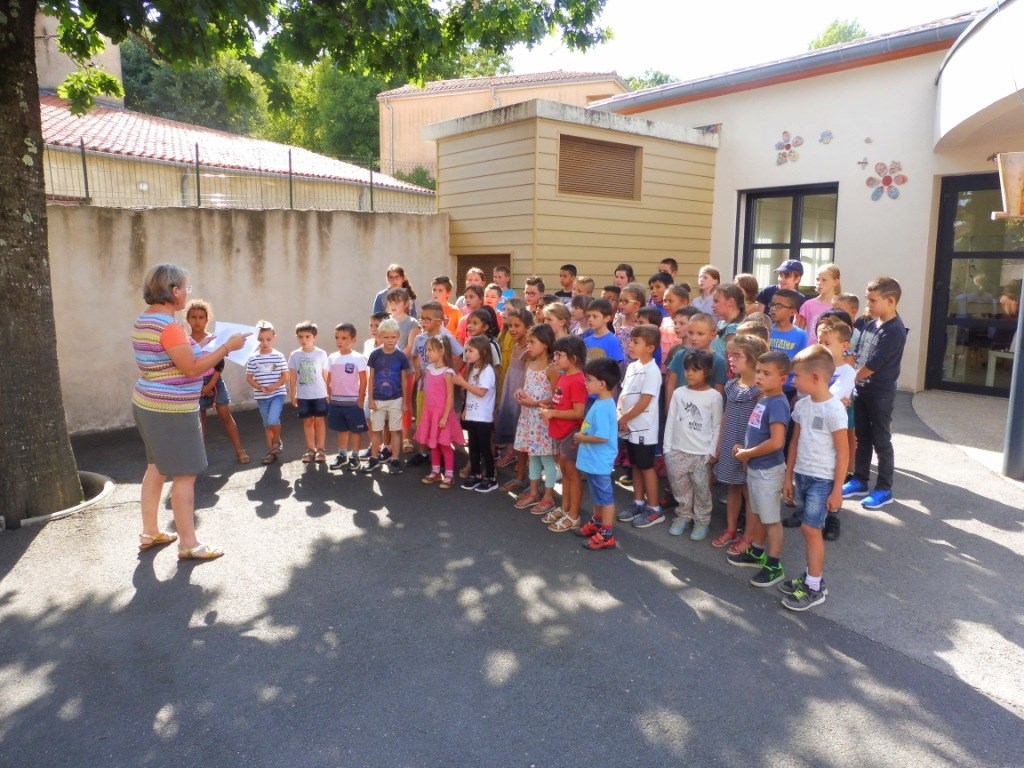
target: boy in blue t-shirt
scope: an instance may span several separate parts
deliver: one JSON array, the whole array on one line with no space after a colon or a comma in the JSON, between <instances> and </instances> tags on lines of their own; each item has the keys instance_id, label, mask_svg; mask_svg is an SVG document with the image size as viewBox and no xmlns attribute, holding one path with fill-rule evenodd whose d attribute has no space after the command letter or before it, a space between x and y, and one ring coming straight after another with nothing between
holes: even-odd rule
<instances>
[{"instance_id":1,"label":"boy in blue t-shirt","mask_svg":"<svg viewBox=\"0 0 1024 768\"><path fill-rule=\"evenodd\" d=\"M770 332L769 349L784 352L790 361L807 346L808 340L807 332L793 324L802 302L803 296L795 290L780 288L775 293L769 306L769 312L772 322L772 327ZM783 386L783 391L791 402L796 393L790 375Z\"/></svg>"},{"instance_id":2,"label":"boy in blue t-shirt","mask_svg":"<svg viewBox=\"0 0 1024 768\"><path fill-rule=\"evenodd\" d=\"M786 467L784 448L790 421L789 401L783 392L783 385L791 371L790 359L781 351L771 351L759 356L755 368L755 380L762 393L748 420L744 446L732 446L733 456L746 465L749 512L744 536L751 543L744 551L726 556L731 565L759 568L759 572L749 580L753 586L765 588L784 580L784 571L780 562L783 540L780 506Z\"/></svg>"},{"instance_id":3,"label":"boy in blue t-shirt","mask_svg":"<svg viewBox=\"0 0 1024 768\"><path fill-rule=\"evenodd\" d=\"M604 299L596 299L588 305L586 313L588 328L594 332L584 338L584 343L587 348L587 363L607 357L620 364L624 361L624 357L621 344L617 338L611 330L611 323L614 313L610 302Z\"/></svg>"},{"instance_id":4,"label":"boy in blue t-shirt","mask_svg":"<svg viewBox=\"0 0 1024 768\"><path fill-rule=\"evenodd\" d=\"M381 446L385 425L390 429L391 438L389 470L392 474L400 474L403 467L400 457L403 413L411 407L403 398L411 366L407 357L398 347L400 328L396 320L388 319L380 323L377 336L382 345L372 351L367 362L369 373L367 385L371 415L371 455L359 471L370 474L382 464Z\"/></svg>"},{"instance_id":5,"label":"boy in blue t-shirt","mask_svg":"<svg viewBox=\"0 0 1024 768\"><path fill-rule=\"evenodd\" d=\"M586 415L579 432L574 434L574 440L579 447L576 462L577 469L585 475L595 507L593 518L574 532L586 538L584 548L595 550L614 547L616 543L613 530L615 515L611 475L618 450L617 445L618 426L615 402L612 396L620 381L619 364L607 356L587 363L585 367L586 387L589 395L596 398ZM614 341L614 335L608 334Z\"/></svg>"}]
</instances>

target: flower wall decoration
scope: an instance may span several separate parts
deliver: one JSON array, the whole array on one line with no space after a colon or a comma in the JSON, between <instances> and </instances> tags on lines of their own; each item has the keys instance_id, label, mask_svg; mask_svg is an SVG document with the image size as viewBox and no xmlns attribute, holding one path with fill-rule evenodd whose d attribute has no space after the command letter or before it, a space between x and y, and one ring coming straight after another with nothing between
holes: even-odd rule
<instances>
[{"instance_id":1,"label":"flower wall decoration","mask_svg":"<svg viewBox=\"0 0 1024 768\"><path fill-rule=\"evenodd\" d=\"M824 130L820 135L819 142L823 144L829 144L833 140L834 136L833 132L830 130Z\"/></svg>"},{"instance_id":2,"label":"flower wall decoration","mask_svg":"<svg viewBox=\"0 0 1024 768\"><path fill-rule=\"evenodd\" d=\"M894 200L899 198L900 193L898 186L907 183L908 177L902 173L902 164L897 161L892 161L887 167L885 163L878 162L874 167L875 175L866 179L866 185L872 189L871 197L872 201L878 201L885 195Z\"/></svg>"},{"instance_id":3,"label":"flower wall decoration","mask_svg":"<svg viewBox=\"0 0 1024 768\"><path fill-rule=\"evenodd\" d=\"M796 162L799 158L799 154L796 148L800 147L803 143L803 138L799 136L792 137L788 131L783 131L780 141L776 142L775 147L777 153L776 164L781 165L787 162Z\"/></svg>"}]
</instances>

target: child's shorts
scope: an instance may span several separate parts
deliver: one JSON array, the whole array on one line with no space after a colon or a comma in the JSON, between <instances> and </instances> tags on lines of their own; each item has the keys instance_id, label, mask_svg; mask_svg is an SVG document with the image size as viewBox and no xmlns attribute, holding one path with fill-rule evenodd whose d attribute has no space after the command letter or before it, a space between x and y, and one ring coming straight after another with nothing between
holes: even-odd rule
<instances>
[{"instance_id":1,"label":"child's shorts","mask_svg":"<svg viewBox=\"0 0 1024 768\"><path fill-rule=\"evenodd\" d=\"M200 397L200 409L205 411L214 406L226 406L230 404L230 399L229 394L223 379L218 379L213 396Z\"/></svg>"},{"instance_id":2,"label":"child's shorts","mask_svg":"<svg viewBox=\"0 0 1024 768\"><path fill-rule=\"evenodd\" d=\"M855 430L854 406L852 402L847 408L848 420L848 430Z\"/></svg>"},{"instance_id":3,"label":"child's shorts","mask_svg":"<svg viewBox=\"0 0 1024 768\"><path fill-rule=\"evenodd\" d=\"M589 487L590 494L593 501L596 506L608 506L614 504L613 488L610 474L598 474L586 473L586 477Z\"/></svg>"},{"instance_id":4,"label":"child's shorts","mask_svg":"<svg viewBox=\"0 0 1024 768\"><path fill-rule=\"evenodd\" d=\"M359 405L351 404L330 403L328 407L327 425L332 431L342 432L365 433L368 429L363 409Z\"/></svg>"},{"instance_id":5,"label":"child's shorts","mask_svg":"<svg viewBox=\"0 0 1024 768\"><path fill-rule=\"evenodd\" d=\"M646 470L653 469L656 456L656 446L653 444L636 444L631 442L627 442L627 454L631 466L636 469L641 470Z\"/></svg>"},{"instance_id":6,"label":"child's shorts","mask_svg":"<svg viewBox=\"0 0 1024 768\"><path fill-rule=\"evenodd\" d=\"M377 408L371 412L371 429L375 432L383 431L386 426L392 430L400 430L402 426L403 406L403 397L387 400L375 400Z\"/></svg>"},{"instance_id":7,"label":"child's shorts","mask_svg":"<svg viewBox=\"0 0 1024 768\"><path fill-rule=\"evenodd\" d=\"M827 500L833 488L833 479L816 478L796 473L794 477L794 495L797 505L802 508L802 523L810 528L823 529L827 513Z\"/></svg>"},{"instance_id":8,"label":"child's shorts","mask_svg":"<svg viewBox=\"0 0 1024 768\"><path fill-rule=\"evenodd\" d=\"M784 481L786 464L781 463L775 466L761 469L747 467L747 483L749 502L752 510L765 525L781 522L781 492Z\"/></svg>"},{"instance_id":9,"label":"child's shorts","mask_svg":"<svg viewBox=\"0 0 1024 768\"><path fill-rule=\"evenodd\" d=\"M578 445L574 439L574 433L570 433L568 436L554 441L556 455L559 459L569 461L575 463L578 453Z\"/></svg>"},{"instance_id":10,"label":"child's shorts","mask_svg":"<svg viewBox=\"0 0 1024 768\"><path fill-rule=\"evenodd\" d=\"M256 400L265 429L279 425L281 421L281 415L286 395L280 394L271 397L258 399Z\"/></svg>"},{"instance_id":11,"label":"child's shorts","mask_svg":"<svg viewBox=\"0 0 1024 768\"><path fill-rule=\"evenodd\" d=\"M327 398L321 398L303 399L297 399L299 419L304 419L321 417L325 417L328 413Z\"/></svg>"}]
</instances>

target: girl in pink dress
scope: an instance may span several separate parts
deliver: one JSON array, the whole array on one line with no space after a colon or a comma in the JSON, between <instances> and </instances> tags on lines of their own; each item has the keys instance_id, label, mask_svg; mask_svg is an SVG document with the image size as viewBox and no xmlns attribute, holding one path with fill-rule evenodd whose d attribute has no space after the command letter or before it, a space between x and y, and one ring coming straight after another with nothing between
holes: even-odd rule
<instances>
[{"instance_id":1,"label":"girl in pink dress","mask_svg":"<svg viewBox=\"0 0 1024 768\"><path fill-rule=\"evenodd\" d=\"M441 489L450 489L454 481L454 457L453 444L464 444L464 437L459 419L454 410L454 372L450 343L444 335L429 338L425 345L425 354L428 364L424 371L424 403L415 438L418 442L431 448L432 472L421 480L425 484L438 483ZM442 475L442 459L445 469Z\"/></svg>"}]
</instances>

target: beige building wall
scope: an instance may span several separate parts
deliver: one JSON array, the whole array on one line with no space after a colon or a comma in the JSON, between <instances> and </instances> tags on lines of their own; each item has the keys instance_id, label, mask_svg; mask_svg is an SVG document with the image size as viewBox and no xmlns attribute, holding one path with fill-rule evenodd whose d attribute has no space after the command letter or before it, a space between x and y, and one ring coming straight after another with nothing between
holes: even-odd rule
<instances>
[{"instance_id":1,"label":"beige building wall","mask_svg":"<svg viewBox=\"0 0 1024 768\"><path fill-rule=\"evenodd\" d=\"M57 36L58 20L37 12L35 20L35 54L39 89L56 90L68 76L79 68L72 59L58 49ZM120 48L105 37L106 48L90 61L118 79L122 79ZM102 96L97 99L100 103L123 105L123 98Z\"/></svg>"},{"instance_id":2,"label":"beige building wall","mask_svg":"<svg viewBox=\"0 0 1024 768\"><path fill-rule=\"evenodd\" d=\"M536 184L536 123L523 121L495 129L467 134L438 143L438 206L450 216L450 248L453 256L507 254L516 286L534 269L534 207Z\"/></svg>"},{"instance_id":3,"label":"beige building wall","mask_svg":"<svg viewBox=\"0 0 1024 768\"><path fill-rule=\"evenodd\" d=\"M581 274L594 278L598 287L611 282L616 264L630 262L644 285L661 260L670 256L680 262L680 273L694 284L696 272L709 258L715 178L715 137L704 137L694 131L669 131L670 138L647 122L581 110L541 101L431 127L438 132L438 207L451 217L451 250L454 257L507 254L515 287L521 289L524 277L539 273L551 290L557 290L560 264L574 263ZM558 192L558 143L561 134L640 146L642 151L640 199L635 201Z\"/></svg>"},{"instance_id":4,"label":"beige building wall","mask_svg":"<svg viewBox=\"0 0 1024 768\"><path fill-rule=\"evenodd\" d=\"M638 281L645 285L663 258L677 259L681 278L695 286L696 273L709 259L715 174L715 150L707 147L541 119L538 124L537 149L537 210L535 262L533 270L544 276L557 277L560 264L573 263L581 274L594 278L598 287L611 283L615 265L624 262L632 264ZM587 195L572 195L558 192L558 163L559 137L563 134L642 147L641 199L630 201Z\"/></svg>"},{"instance_id":5,"label":"beige building wall","mask_svg":"<svg viewBox=\"0 0 1024 768\"><path fill-rule=\"evenodd\" d=\"M203 207L272 209L276 208L315 209L426 213L435 213L436 199L432 193L415 193L375 186L372 195L368 185L298 177L293 180L290 200L288 178L280 175L260 174L206 166L201 168L200 187ZM196 206L195 168L191 166L149 161L86 151L89 197L93 205L115 207L151 207ZM44 176L47 194L60 199L84 199L86 192L81 152L47 145L43 153Z\"/></svg>"},{"instance_id":6,"label":"beige building wall","mask_svg":"<svg viewBox=\"0 0 1024 768\"><path fill-rule=\"evenodd\" d=\"M383 173L407 171L418 165L433 169L436 162L436 150L434 142L423 138L422 129L427 125L536 99L543 99L583 107L595 101L624 93L629 90L615 77L578 82L567 81L536 84L524 87L481 88L397 96L380 99L380 147ZM390 167L393 158L395 167Z\"/></svg>"},{"instance_id":7,"label":"beige building wall","mask_svg":"<svg viewBox=\"0 0 1024 768\"><path fill-rule=\"evenodd\" d=\"M312 319L320 325L320 347L333 352L333 326L341 322L354 322L363 341L373 298L384 285L387 266L397 260L406 267L413 286L427 286L432 275L450 271L447 216L313 211L253 211L173 208L136 211L112 208L48 206L49 246L62 389L67 421L72 434L131 426L131 392L137 373L130 342L131 324L142 309L141 280L152 264L174 262L190 270L194 297L211 301L216 317L226 322L250 324L263 317L278 327L278 350L287 355L297 346L291 329L302 319ZM245 407L254 403L240 367L228 362L224 377L234 402Z\"/></svg>"}]
</instances>

